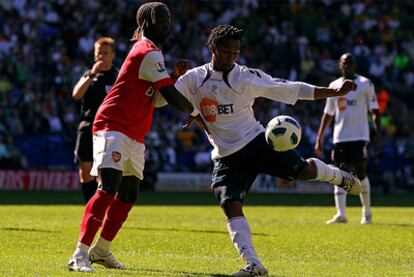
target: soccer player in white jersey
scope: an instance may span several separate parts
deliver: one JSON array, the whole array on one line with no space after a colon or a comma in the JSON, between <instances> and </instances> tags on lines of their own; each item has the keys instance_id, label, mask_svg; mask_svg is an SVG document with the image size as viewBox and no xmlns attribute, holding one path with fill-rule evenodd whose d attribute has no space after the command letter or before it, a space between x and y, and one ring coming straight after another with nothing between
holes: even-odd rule
<instances>
[{"instance_id":1,"label":"soccer player in white jersey","mask_svg":"<svg viewBox=\"0 0 414 277\"><path fill-rule=\"evenodd\" d=\"M377 100L373 83L368 79L360 75L355 74L356 64L354 56L349 53L345 53L341 57L338 63L342 76L330 84L330 88L335 88L340 87L344 79L349 79L354 80L358 88L354 91L344 96L331 97L327 99L323 115L321 121L318 133L315 148L318 156L322 156L323 142L323 134L332 121L335 116L333 139L334 146L333 153L333 160L339 166L343 166L353 168L362 185L362 190L360 197L362 208L362 215L361 224L368 224L372 223L372 216L370 198L370 183L367 174L367 146L369 139L368 110L372 111L372 119L375 131L375 149L379 151L381 135L380 128L380 117ZM345 211L346 205L346 191L338 187L335 187L334 194L337 213L332 219L327 221L326 224L339 223L347 223L347 219Z\"/></svg>"},{"instance_id":2,"label":"soccer player in white jersey","mask_svg":"<svg viewBox=\"0 0 414 277\"><path fill-rule=\"evenodd\" d=\"M211 62L202 66L189 70L176 81L175 86L199 111L210 132L207 136L214 148L212 152L212 158L214 162L214 168L212 176L212 188L227 218L227 227L232 241L246 265L233 276L251 276L268 275L267 271L259 259L253 246L250 228L242 210L243 200L256 177L260 173L265 173L287 179L317 180L326 181L341 187L354 194L360 194L360 184L357 178L348 173L314 158L306 160L294 150L283 152L275 152L265 143L264 128L255 118L252 106L256 97L263 97L293 105L299 99L311 100L346 94L357 87L352 80L345 80L338 89L317 87L301 82L295 82L274 78L260 70L242 66L236 63L240 50L240 42L243 31L230 25L221 25L211 30L207 44L212 54ZM192 123L191 117L187 125Z\"/></svg>"}]
</instances>

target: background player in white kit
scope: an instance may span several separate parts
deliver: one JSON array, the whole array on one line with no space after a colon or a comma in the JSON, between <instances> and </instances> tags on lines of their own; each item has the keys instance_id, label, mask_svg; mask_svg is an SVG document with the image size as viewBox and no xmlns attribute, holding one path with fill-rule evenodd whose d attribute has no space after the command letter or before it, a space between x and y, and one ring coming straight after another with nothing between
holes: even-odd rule
<instances>
[{"instance_id":1,"label":"background player in white kit","mask_svg":"<svg viewBox=\"0 0 414 277\"><path fill-rule=\"evenodd\" d=\"M327 99L323 115L321 121L318 133L315 148L318 156L322 156L323 144L323 134L332 121L332 119L335 115L334 136L333 140L334 146L333 155L333 159L337 166L353 167L357 176L361 181L362 189L360 196L362 207L362 215L361 224L368 224L372 223L372 216L370 198L370 183L367 174L367 146L369 139L368 110L372 111L372 118L375 131L375 147L378 153L380 148L381 130L379 109L373 83L368 79L362 76L355 74L356 64L354 56L350 53L346 53L341 56L338 66L343 76L330 83L330 87L335 88L340 87L344 79L354 80L358 87L356 90L344 96L331 97ZM346 204L346 191L335 186L334 194L337 213L332 219L327 221L326 224L339 223L346 223L347 219L345 210Z\"/></svg>"},{"instance_id":2,"label":"background player in white kit","mask_svg":"<svg viewBox=\"0 0 414 277\"><path fill-rule=\"evenodd\" d=\"M317 87L300 82L292 82L271 77L262 71L235 64L240 51L240 42L243 31L230 25L220 25L212 30L208 38L207 46L212 53L212 59L210 63L190 70L176 81L175 87L190 100L194 107L200 111L201 115L209 130L208 138L213 146L212 157L214 164L214 169L212 179L212 188L228 220L227 226L232 241L246 265L233 276L250 276L267 275L267 271L258 258L253 247L250 229L242 210L243 200L250 188L257 175L262 172L287 179L317 180L326 181L344 188L351 193L358 194L360 190L360 184L357 178L335 167L329 166L317 159L313 158L306 160L299 155L295 150L280 152L273 151L266 143L264 135L264 127L255 119L252 107L255 98L264 97L293 105L298 99L314 100L336 95L343 95L356 88L355 83L349 80L344 81L341 87L337 89Z\"/></svg>"}]
</instances>

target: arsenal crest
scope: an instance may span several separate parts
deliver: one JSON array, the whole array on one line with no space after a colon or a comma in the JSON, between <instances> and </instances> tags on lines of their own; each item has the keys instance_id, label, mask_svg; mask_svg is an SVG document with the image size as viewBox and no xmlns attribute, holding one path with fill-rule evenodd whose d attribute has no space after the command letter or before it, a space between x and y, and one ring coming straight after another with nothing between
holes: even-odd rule
<instances>
[{"instance_id":1,"label":"arsenal crest","mask_svg":"<svg viewBox=\"0 0 414 277\"><path fill-rule=\"evenodd\" d=\"M121 158L121 153L116 151L113 151L112 154L112 158L115 162L119 162Z\"/></svg>"}]
</instances>

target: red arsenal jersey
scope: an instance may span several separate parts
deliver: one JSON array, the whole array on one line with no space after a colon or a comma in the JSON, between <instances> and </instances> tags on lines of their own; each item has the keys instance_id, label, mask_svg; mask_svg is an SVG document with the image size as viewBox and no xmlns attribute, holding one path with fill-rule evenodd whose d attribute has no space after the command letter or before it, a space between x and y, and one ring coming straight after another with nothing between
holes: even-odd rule
<instances>
[{"instance_id":1,"label":"red arsenal jersey","mask_svg":"<svg viewBox=\"0 0 414 277\"><path fill-rule=\"evenodd\" d=\"M93 133L104 130L109 131L118 131L139 142L144 143L144 137L148 132L151 127L154 107L151 102L151 97L156 90L173 84L173 81L169 75L164 64L164 59L160 50L153 42L146 38L143 38L134 44L123 64L116 80L110 91L99 108L97 112L93 126Z\"/></svg>"}]
</instances>

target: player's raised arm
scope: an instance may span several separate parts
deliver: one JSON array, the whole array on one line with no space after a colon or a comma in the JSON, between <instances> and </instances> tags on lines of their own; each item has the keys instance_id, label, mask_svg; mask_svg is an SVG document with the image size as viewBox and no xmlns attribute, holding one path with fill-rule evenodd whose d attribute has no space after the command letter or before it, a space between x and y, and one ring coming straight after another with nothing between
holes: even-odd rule
<instances>
[{"instance_id":1,"label":"player's raised arm","mask_svg":"<svg viewBox=\"0 0 414 277\"><path fill-rule=\"evenodd\" d=\"M191 113L192 116L197 116L199 113L187 99L178 91L177 92L176 88L172 85L159 89L159 90L162 95L170 105L171 105L175 108L183 112L187 112Z\"/></svg>"},{"instance_id":2,"label":"player's raised arm","mask_svg":"<svg viewBox=\"0 0 414 277\"><path fill-rule=\"evenodd\" d=\"M159 89L161 94L165 99L165 100L175 108L183 112L189 112L193 116L197 116L199 113L187 99L172 85ZM184 59L181 59L173 65L173 70L171 77L175 81L189 69L189 61Z\"/></svg>"},{"instance_id":3,"label":"player's raised arm","mask_svg":"<svg viewBox=\"0 0 414 277\"><path fill-rule=\"evenodd\" d=\"M316 100L323 99L334 96L342 96L357 88L357 86L354 81L347 79L344 81L341 87L336 89L325 87L319 87L308 83L297 81L291 81L273 77L259 69L254 69L245 67L242 74L244 78L243 82L246 88L244 92L246 94L250 94L249 96L253 98L261 96L273 100L293 105L298 100Z\"/></svg>"},{"instance_id":4,"label":"player's raised arm","mask_svg":"<svg viewBox=\"0 0 414 277\"><path fill-rule=\"evenodd\" d=\"M72 92L72 95L73 99L78 100L82 99L98 74L99 73L104 70L109 66L105 64L103 60L97 60L93 66L91 70L87 71L79 80L76 84ZM97 55L95 52L95 56Z\"/></svg>"},{"instance_id":5,"label":"player's raised arm","mask_svg":"<svg viewBox=\"0 0 414 277\"><path fill-rule=\"evenodd\" d=\"M354 81L348 79L343 82L342 86L338 89L329 88L323 87L316 87L314 93L314 98L315 100L320 99L324 99L328 97L337 96L341 96L345 95L351 91L357 90L357 86Z\"/></svg>"}]
</instances>

